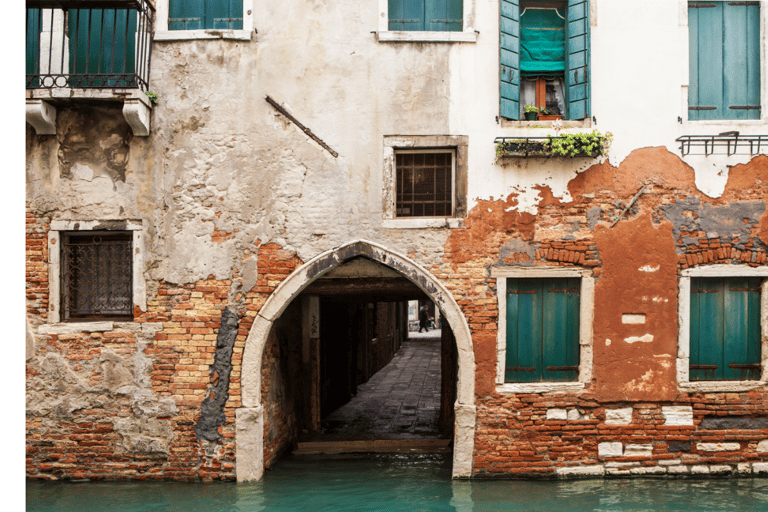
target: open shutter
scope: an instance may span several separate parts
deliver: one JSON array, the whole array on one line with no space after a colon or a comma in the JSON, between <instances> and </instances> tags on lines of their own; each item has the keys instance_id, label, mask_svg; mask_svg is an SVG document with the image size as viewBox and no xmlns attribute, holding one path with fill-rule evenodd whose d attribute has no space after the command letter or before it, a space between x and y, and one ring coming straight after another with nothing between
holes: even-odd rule
<instances>
[{"instance_id":1,"label":"open shutter","mask_svg":"<svg viewBox=\"0 0 768 512\"><path fill-rule=\"evenodd\" d=\"M71 87L136 86L134 77L118 77L114 75L135 75L135 39L137 27L137 12L125 9L69 9L68 32L70 43L70 73L81 77L72 77L70 83Z\"/></svg>"},{"instance_id":2,"label":"open shutter","mask_svg":"<svg viewBox=\"0 0 768 512\"><path fill-rule=\"evenodd\" d=\"M205 28L206 0L169 0L169 18L168 22L169 30L192 30Z\"/></svg>"},{"instance_id":3,"label":"open shutter","mask_svg":"<svg viewBox=\"0 0 768 512\"><path fill-rule=\"evenodd\" d=\"M520 69L519 60L520 44L519 39L520 35L519 20L519 0L500 0L500 115L505 118L519 120L520 116L519 98L520 94Z\"/></svg>"},{"instance_id":4,"label":"open shutter","mask_svg":"<svg viewBox=\"0 0 768 512\"><path fill-rule=\"evenodd\" d=\"M542 295L543 299L542 316L542 353L543 381L548 382L578 381L579 345L580 278L561 279L542 279Z\"/></svg>"},{"instance_id":5,"label":"open shutter","mask_svg":"<svg viewBox=\"0 0 768 512\"><path fill-rule=\"evenodd\" d=\"M388 6L389 30L396 31L419 31L424 29L425 0L389 0Z\"/></svg>"},{"instance_id":6,"label":"open shutter","mask_svg":"<svg viewBox=\"0 0 768 512\"><path fill-rule=\"evenodd\" d=\"M429 31L462 31L462 19L463 13L462 4L462 0L426 0L425 8L426 12L424 23L424 30Z\"/></svg>"},{"instance_id":7,"label":"open shutter","mask_svg":"<svg viewBox=\"0 0 768 512\"><path fill-rule=\"evenodd\" d=\"M569 0L567 18L567 50L565 80L566 87L567 119L582 119L590 115L590 82L589 61L590 57L589 24L589 0Z\"/></svg>"}]
</instances>

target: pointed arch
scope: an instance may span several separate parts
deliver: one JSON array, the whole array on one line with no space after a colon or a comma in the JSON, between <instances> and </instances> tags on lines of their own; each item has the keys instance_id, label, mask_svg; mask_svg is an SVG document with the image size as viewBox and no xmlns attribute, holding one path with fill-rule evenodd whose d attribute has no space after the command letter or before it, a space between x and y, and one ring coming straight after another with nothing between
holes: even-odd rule
<instances>
[{"instance_id":1,"label":"pointed arch","mask_svg":"<svg viewBox=\"0 0 768 512\"><path fill-rule=\"evenodd\" d=\"M356 240L339 246L317 256L297 269L277 287L256 316L246 339L243 357L241 377L242 407L236 410L236 472L238 481L259 480L263 474L263 427L264 413L261 401L261 366L267 339L273 324L290 304L309 284L334 268L356 257L365 257L395 270L414 283L432 299L451 326L454 334L458 356L457 399L454 405L455 421L454 430L453 477L466 477L471 476L476 412L474 387L475 377L475 363L471 335L465 317L450 292L433 276L425 269L407 257L370 241Z\"/></svg>"}]
</instances>

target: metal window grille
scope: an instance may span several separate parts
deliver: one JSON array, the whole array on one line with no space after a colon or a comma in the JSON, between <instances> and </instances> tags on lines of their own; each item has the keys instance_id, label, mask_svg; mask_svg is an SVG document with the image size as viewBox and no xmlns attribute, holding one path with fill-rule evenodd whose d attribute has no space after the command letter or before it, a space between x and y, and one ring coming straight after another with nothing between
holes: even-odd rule
<instances>
[{"instance_id":1,"label":"metal window grille","mask_svg":"<svg viewBox=\"0 0 768 512\"><path fill-rule=\"evenodd\" d=\"M131 319L133 312L132 295L132 235L108 233L91 232L87 234L77 233L67 233L62 238L62 294L61 301L64 320L100 318Z\"/></svg>"},{"instance_id":2,"label":"metal window grille","mask_svg":"<svg viewBox=\"0 0 768 512\"><path fill-rule=\"evenodd\" d=\"M137 88L147 92L149 81L154 10L153 4L148 0L27 0L26 47L26 85L27 89L80 88Z\"/></svg>"},{"instance_id":3,"label":"metal window grille","mask_svg":"<svg viewBox=\"0 0 768 512\"><path fill-rule=\"evenodd\" d=\"M453 190L455 159L455 150L426 150L424 151L397 151L395 155L396 175L396 217L452 217L454 212L454 194Z\"/></svg>"}]
</instances>

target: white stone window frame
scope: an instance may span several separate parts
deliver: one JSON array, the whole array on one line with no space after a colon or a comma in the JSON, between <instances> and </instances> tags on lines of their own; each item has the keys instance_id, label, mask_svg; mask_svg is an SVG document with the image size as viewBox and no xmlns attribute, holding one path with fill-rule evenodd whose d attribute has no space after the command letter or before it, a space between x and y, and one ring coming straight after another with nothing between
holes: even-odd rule
<instances>
[{"instance_id":1,"label":"white stone window frame","mask_svg":"<svg viewBox=\"0 0 768 512\"><path fill-rule=\"evenodd\" d=\"M677 380L680 391L689 393L706 392L733 392L746 391L762 388L768 383L768 267L750 267L746 266L721 264L697 267L683 270L679 279L678 300L678 323ZM762 277L761 290L760 328L761 332L761 376L759 381L690 381L689 367L690 359L690 299L691 281L692 277Z\"/></svg>"},{"instance_id":2,"label":"white stone window frame","mask_svg":"<svg viewBox=\"0 0 768 512\"><path fill-rule=\"evenodd\" d=\"M147 311L146 282L144 275L144 229L142 221L127 220L53 220L48 236L49 276L49 307L48 322L54 324L61 324L61 280L62 276L61 263L62 232L83 232L104 230L103 225L118 222L124 222L125 226L113 232L132 231L133 278L132 285L133 307L137 306L143 311ZM82 330L90 330L90 326L104 323L103 320L96 319L92 322L88 321L78 322L65 322L69 329L76 328L82 324Z\"/></svg>"},{"instance_id":3,"label":"white stone window frame","mask_svg":"<svg viewBox=\"0 0 768 512\"><path fill-rule=\"evenodd\" d=\"M243 28L238 30L232 29L208 29L186 30L169 30L168 26L169 10L169 4L170 0L156 0L156 13L154 41L174 41L208 39L220 39L241 40L250 41L255 28L254 23L254 0L243 0Z\"/></svg>"},{"instance_id":4,"label":"white stone window frame","mask_svg":"<svg viewBox=\"0 0 768 512\"><path fill-rule=\"evenodd\" d=\"M703 134L716 133L719 125L721 131L733 130L735 125L740 125L757 128L768 121L768 52L765 44L768 39L768 0L759 0L760 18L760 33L759 38L761 50L760 61L760 96L761 111L760 119L744 120L696 120L692 121L688 119L688 89L690 84L689 67L690 53L688 27L688 5L691 0L678 0L679 26L685 27L684 50L680 54L684 57L680 64L683 76L683 81L681 89L681 101L682 109L681 116L682 122L678 125L683 129L694 126L700 126L707 131ZM716 1L728 1L726 0L712 0Z\"/></svg>"},{"instance_id":5,"label":"white stone window frame","mask_svg":"<svg viewBox=\"0 0 768 512\"><path fill-rule=\"evenodd\" d=\"M476 43L478 34L474 27L475 13L475 0L463 0L462 5L463 14L462 19L462 31L389 31L388 6L389 0L378 0L378 29L376 33L378 42L431 42L454 43Z\"/></svg>"},{"instance_id":6,"label":"white stone window frame","mask_svg":"<svg viewBox=\"0 0 768 512\"><path fill-rule=\"evenodd\" d=\"M497 338L497 360L496 391L500 393L537 393L560 392L577 392L583 390L592 379L593 351L593 333L595 282L592 271L587 269L555 267L499 267L491 267L491 277L496 278L498 309ZM531 278L580 278L580 303L579 316L580 323L579 338L580 354L578 380L573 382L504 383L506 354L506 296L507 292L506 279Z\"/></svg>"},{"instance_id":7,"label":"white stone window frame","mask_svg":"<svg viewBox=\"0 0 768 512\"><path fill-rule=\"evenodd\" d=\"M467 160L468 152L468 136L431 135L415 136L392 135L384 137L383 159L384 163L383 218L383 227L390 229L456 228L464 227L464 218L466 214L467 202L466 197L468 164ZM396 169L395 154L400 151L419 152L421 149L425 152L444 151L453 150L453 215L449 217L396 217Z\"/></svg>"}]
</instances>

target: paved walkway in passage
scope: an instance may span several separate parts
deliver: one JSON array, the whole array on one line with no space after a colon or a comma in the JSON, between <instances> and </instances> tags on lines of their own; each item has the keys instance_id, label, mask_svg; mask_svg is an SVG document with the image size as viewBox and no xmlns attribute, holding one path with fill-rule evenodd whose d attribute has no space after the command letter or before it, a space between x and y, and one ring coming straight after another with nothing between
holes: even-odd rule
<instances>
[{"instance_id":1,"label":"paved walkway in passage","mask_svg":"<svg viewBox=\"0 0 768 512\"><path fill-rule=\"evenodd\" d=\"M439 437L438 420L440 405L440 373L441 355L440 330L430 330L429 333L409 333L409 340L405 341L391 362L374 375L368 382L358 386L358 394L347 404L336 410L323 420L321 439L326 440L418 439L434 439Z\"/></svg>"}]
</instances>

